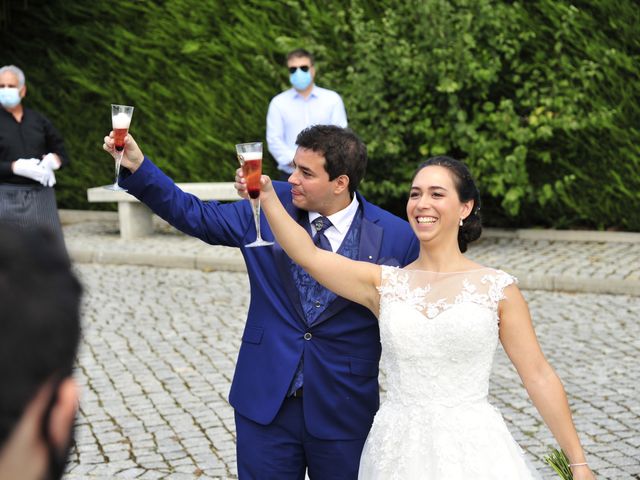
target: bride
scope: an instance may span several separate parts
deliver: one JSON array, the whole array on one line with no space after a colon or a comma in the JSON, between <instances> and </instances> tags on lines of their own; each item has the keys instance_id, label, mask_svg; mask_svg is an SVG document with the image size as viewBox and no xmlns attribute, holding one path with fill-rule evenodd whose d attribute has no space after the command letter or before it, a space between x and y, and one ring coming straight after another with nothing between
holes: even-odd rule
<instances>
[{"instance_id":1,"label":"bride","mask_svg":"<svg viewBox=\"0 0 640 480\"><path fill-rule=\"evenodd\" d=\"M575 480L594 479L574 427L565 392L558 377L543 355L534 332L527 305L513 277L502 271L474 263L463 255L469 242L480 237L479 192L464 163L448 157L434 157L421 164L413 179L406 208L409 221L422 246L418 260L402 269L355 261L316 247L307 233L285 212L267 176L262 177L261 203L274 235L288 255L322 284L344 298L360 303L375 313L379 320L382 348L382 365L387 375L387 395L375 417L360 460L359 479L436 479L440 480L497 479L540 479L508 431L500 413L488 403L487 397L493 357L499 340L517 370L530 397L560 446L567 453Z\"/></svg>"}]
</instances>

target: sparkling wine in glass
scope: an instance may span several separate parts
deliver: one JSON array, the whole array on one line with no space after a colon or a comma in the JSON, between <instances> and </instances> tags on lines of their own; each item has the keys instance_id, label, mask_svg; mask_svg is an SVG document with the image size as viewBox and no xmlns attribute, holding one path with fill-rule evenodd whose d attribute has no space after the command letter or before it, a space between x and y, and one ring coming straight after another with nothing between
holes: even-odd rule
<instances>
[{"instance_id":1,"label":"sparkling wine in glass","mask_svg":"<svg viewBox=\"0 0 640 480\"><path fill-rule=\"evenodd\" d=\"M246 180L247 189L253 209L253 213L256 230L256 240L245 247L253 247L273 245L273 242L269 242L262 239L260 231L260 180L262 172L262 142L253 142L251 143L236 144L236 150L238 159L242 167L244 176Z\"/></svg>"},{"instance_id":2,"label":"sparkling wine in glass","mask_svg":"<svg viewBox=\"0 0 640 480\"><path fill-rule=\"evenodd\" d=\"M114 137L116 154L115 161L115 180L113 185L110 185L103 187L109 190L118 191L126 191L126 189L121 188L118 184L120 166L124 152L125 140L130 124L133 113L134 107L125 105L111 104L112 118L112 128L114 132Z\"/></svg>"}]
</instances>

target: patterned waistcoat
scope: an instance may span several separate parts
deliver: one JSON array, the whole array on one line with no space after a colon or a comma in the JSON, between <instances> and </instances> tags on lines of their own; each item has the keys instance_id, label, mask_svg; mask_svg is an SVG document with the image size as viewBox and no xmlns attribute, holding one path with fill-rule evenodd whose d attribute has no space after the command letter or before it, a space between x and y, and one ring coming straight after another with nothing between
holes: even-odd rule
<instances>
[{"instance_id":1,"label":"patterned waistcoat","mask_svg":"<svg viewBox=\"0 0 640 480\"><path fill-rule=\"evenodd\" d=\"M291 261L291 266L293 278L295 283L298 287L301 304L304 312L307 325L312 325L318 317L337 296L332 292L321 285L315 280L297 264ZM344 239L337 252L348 258L357 259L359 251L360 229L362 222L362 213L361 208L359 208ZM307 231L309 231L308 216L305 214L301 220L305 225Z\"/></svg>"}]
</instances>

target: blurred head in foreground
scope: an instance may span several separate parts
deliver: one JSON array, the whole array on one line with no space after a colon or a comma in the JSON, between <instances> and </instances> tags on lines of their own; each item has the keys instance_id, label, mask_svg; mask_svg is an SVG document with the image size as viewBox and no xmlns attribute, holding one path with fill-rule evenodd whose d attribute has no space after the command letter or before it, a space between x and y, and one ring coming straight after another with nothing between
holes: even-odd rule
<instances>
[{"instance_id":1,"label":"blurred head in foreground","mask_svg":"<svg viewBox=\"0 0 640 480\"><path fill-rule=\"evenodd\" d=\"M78 402L78 390L72 374L80 336L80 303L82 288L72 271L68 258L59 249L54 238L46 231L35 230L25 231L0 223L0 480L11 479L59 479L62 475L73 436L73 428Z\"/></svg>"}]
</instances>

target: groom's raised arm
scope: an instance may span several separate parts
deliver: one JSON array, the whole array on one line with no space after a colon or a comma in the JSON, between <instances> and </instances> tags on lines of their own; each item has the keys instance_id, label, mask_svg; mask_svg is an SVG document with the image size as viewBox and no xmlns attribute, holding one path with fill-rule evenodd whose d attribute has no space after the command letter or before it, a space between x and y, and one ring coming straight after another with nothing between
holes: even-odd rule
<instances>
[{"instance_id":1,"label":"groom's raised arm","mask_svg":"<svg viewBox=\"0 0 640 480\"><path fill-rule=\"evenodd\" d=\"M147 157L143 154L136 141L131 135L127 135L121 165L127 170L122 170L119 184L158 215L180 231L211 244L239 247L245 243L243 239L253 225L250 207L248 202L241 201L223 204L216 201L202 201L196 196L183 191ZM112 134L104 138L103 148L115 157L116 153Z\"/></svg>"}]
</instances>

